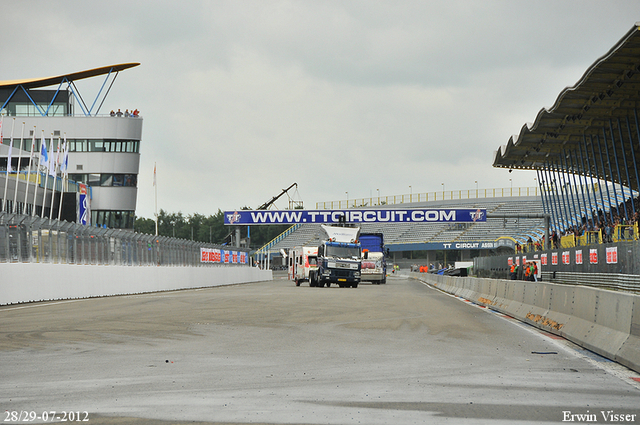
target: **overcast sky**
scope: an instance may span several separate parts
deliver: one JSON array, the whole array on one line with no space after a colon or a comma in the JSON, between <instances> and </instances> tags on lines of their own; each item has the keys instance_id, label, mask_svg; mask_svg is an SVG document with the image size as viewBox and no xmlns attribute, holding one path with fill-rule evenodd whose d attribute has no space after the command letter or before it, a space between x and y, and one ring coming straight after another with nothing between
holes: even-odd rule
<instances>
[{"instance_id":1,"label":"overcast sky","mask_svg":"<svg viewBox=\"0 0 640 425\"><path fill-rule=\"evenodd\" d=\"M534 185L534 173L492 168L494 152L544 107L551 107L562 89L575 84L590 65L607 52L640 18L640 1L585 1L236 1L20 1L3 1L0 22L2 30L0 80L45 77L126 62L140 62L142 66L121 72L101 111L138 108L144 119L138 194L137 216L154 217L153 166L157 162L158 210L209 215L246 206L256 208L296 181L299 185L295 199L314 209L317 202L381 196L443 191L475 189L496 188ZM94 98L100 78L77 83L84 96ZM287 208L286 196L277 208Z\"/></svg>"}]
</instances>

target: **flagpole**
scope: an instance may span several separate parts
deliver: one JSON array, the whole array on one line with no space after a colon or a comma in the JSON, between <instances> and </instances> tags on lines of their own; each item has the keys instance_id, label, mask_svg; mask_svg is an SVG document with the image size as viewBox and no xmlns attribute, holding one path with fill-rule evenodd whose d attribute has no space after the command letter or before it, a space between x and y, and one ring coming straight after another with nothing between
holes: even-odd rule
<instances>
[{"instance_id":1,"label":"flagpole","mask_svg":"<svg viewBox=\"0 0 640 425\"><path fill-rule=\"evenodd\" d=\"M52 157L53 153L52 154L53 148L53 132L51 135L49 149L50 153L50 157L48 158L46 175L45 180L45 181L42 210L41 214L41 218L44 218L46 203L46 193L48 186L48 181L50 173Z\"/></svg>"},{"instance_id":2,"label":"flagpole","mask_svg":"<svg viewBox=\"0 0 640 425\"><path fill-rule=\"evenodd\" d=\"M27 182L24 201L25 209L25 216L27 211L28 203L28 195L30 184L30 179L31 171L33 156L35 148L36 126L34 126L33 134L32 143L29 160L28 172L27 177Z\"/></svg>"},{"instance_id":3,"label":"flagpole","mask_svg":"<svg viewBox=\"0 0 640 425\"><path fill-rule=\"evenodd\" d=\"M154 161L154 169L153 184L155 188L155 235L158 236L158 222L157 201L157 192L156 171L156 164Z\"/></svg>"},{"instance_id":4,"label":"flagpole","mask_svg":"<svg viewBox=\"0 0 640 425\"><path fill-rule=\"evenodd\" d=\"M63 197L65 190L65 181L68 174L66 159L67 159L67 152L66 154L67 148L66 133L65 131L64 136L62 152L62 158L60 161L60 171L62 180L61 185L61 192L59 206L58 217L58 221L62 220L61 219L61 213L62 207Z\"/></svg>"},{"instance_id":5,"label":"flagpole","mask_svg":"<svg viewBox=\"0 0 640 425\"><path fill-rule=\"evenodd\" d=\"M23 122L22 125L20 142L19 149L18 164L16 172L16 182L14 190L14 198L13 213L15 214L17 211L17 197L19 181L21 163L22 155L22 151L24 135L25 122ZM25 207L26 209L26 204Z\"/></svg>"},{"instance_id":6,"label":"flagpole","mask_svg":"<svg viewBox=\"0 0 640 425\"><path fill-rule=\"evenodd\" d=\"M57 184L57 175L59 158L60 150L60 136L58 139L56 154L54 161L53 166L53 178L52 195L51 199L50 208L49 222L51 222L54 213L53 208L54 205L55 191Z\"/></svg>"},{"instance_id":7,"label":"flagpole","mask_svg":"<svg viewBox=\"0 0 640 425\"><path fill-rule=\"evenodd\" d=\"M6 211L5 210L7 190L8 188L8 179L9 179L8 175L11 168L11 154L13 142L13 136L15 124L15 118L13 118L12 128L11 132L9 148L7 165L5 181L4 194L2 200L2 212Z\"/></svg>"},{"instance_id":8,"label":"flagpole","mask_svg":"<svg viewBox=\"0 0 640 425\"><path fill-rule=\"evenodd\" d=\"M0 115L0 145L4 144L3 143L3 129L4 113L3 113L1 114ZM4 198L3 196L2 210L0 210L0 212L4 212ZM5 179L6 180L8 179L8 175Z\"/></svg>"},{"instance_id":9,"label":"flagpole","mask_svg":"<svg viewBox=\"0 0 640 425\"><path fill-rule=\"evenodd\" d=\"M41 181L41 177L40 168L42 167L43 155L46 157L46 141L44 135L44 130L42 130L41 143L40 141L39 158L35 186L33 201L33 205L32 216L35 216L36 208L37 188ZM44 205L44 198L43 203ZM44 148L44 153L43 151ZM45 193L46 195L46 190Z\"/></svg>"}]
</instances>

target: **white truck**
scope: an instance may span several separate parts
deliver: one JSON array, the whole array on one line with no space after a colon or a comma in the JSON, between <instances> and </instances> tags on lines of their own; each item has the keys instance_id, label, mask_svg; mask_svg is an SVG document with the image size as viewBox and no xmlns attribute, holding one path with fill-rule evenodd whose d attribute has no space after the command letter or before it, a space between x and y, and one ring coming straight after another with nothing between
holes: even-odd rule
<instances>
[{"instance_id":1,"label":"white truck","mask_svg":"<svg viewBox=\"0 0 640 425\"><path fill-rule=\"evenodd\" d=\"M363 281L368 281L374 284L386 284L386 261L384 253L380 252L372 252L365 249L362 254L361 279Z\"/></svg>"},{"instance_id":2,"label":"white truck","mask_svg":"<svg viewBox=\"0 0 640 425\"><path fill-rule=\"evenodd\" d=\"M310 272L309 282L311 287L321 287L325 286L329 287L333 283L337 284L341 287L348 287L357 288L361 278L361 246L358 240L360 229L356 227L345 227L321 225L326 236L322 238L317 252L318 266L316 270Z\"/></svg>"},{"instance_id":3,"label":"white truck","mask_svg":"<svg viewBox=\"0 0 640 425\"><path fill-rule=\"evenodd\" d=\"M387 262L386 264L387 251L384 246L384 238L382 233L362 233L359 238L362 248L362 261L361 280L371 282L374 284L386 284Z\"/></svg>"},{"instance_id":4,"label":"white truck","mask_svg":"<svg viewBox=\"0 0 640 425\"><path fill-rule=\"evenodd\" d=\"M301 246L292 248L289 250L288 261L288 272L289 280L295 281L296 286L300 286L301 282L309 281L310 272L317 270L317 257L318 247Z\"/></svg>"}]
</instances>

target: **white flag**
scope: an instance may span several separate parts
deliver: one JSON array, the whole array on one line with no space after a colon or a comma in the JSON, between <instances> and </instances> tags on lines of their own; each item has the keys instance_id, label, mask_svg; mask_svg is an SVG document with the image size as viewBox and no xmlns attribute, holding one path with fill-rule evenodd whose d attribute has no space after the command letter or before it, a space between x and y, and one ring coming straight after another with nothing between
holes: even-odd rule
<instances>
[{"instance_id":1,"label":"white flag","mask_svg":"<svg viewBox=\"0 0 640 425\"><path fill-rule=\"evenodd\" d=\"M49 152L52 154L49 156L48 167L48 171L49 175L55 177L56 173L55 170L56 164L56 160L55 156L53 152L53 135L50 140L50 147Z\"/></svg>"},{"instance_id":2,"label":"white flag","mask_svg":"<svg viewBox=\"0 0 640 425\"><path fill-rule=\"evenodd\" d=\"M11 160L12 158L12 150L13 138L11 138L10 141L8 150L7 169L7 174L11 172L12 172Z\"/></svg>"},{"instance_id":3,"label":"white flag","mask_svg":"<svg viewBox=\"0 0 640 425\"><path fill-rule=\"evenodd\" d=\"M66 138L66 134L65 132L64 140L62 148L62 156L60 164L60 171L63 177L66 177L68 174L68 150Z\"/></svg>"},{"instance_id":4,"label":"white flag","mask_svg":"<svg viewBox=\"0 0 640 425\"><path fill-rule=\"evenodd\" d=\"M44 136L44 132L43 130L41 141L40 155L39 162L39 167L49 166L48 165L48 154L46 146L46 142Z\"/></svg>"},{"instance_id":5,"label":"white flag","mask_svg":"<svg viewBox=\"0 0 640 425\"><path fill-rule=\"evenodd\" d=\"M61 159L61 143L59 138L58 140L58 144L55 157L54 166L54 175L55 177L60 169Z\"/></svg>"}]
</instances>

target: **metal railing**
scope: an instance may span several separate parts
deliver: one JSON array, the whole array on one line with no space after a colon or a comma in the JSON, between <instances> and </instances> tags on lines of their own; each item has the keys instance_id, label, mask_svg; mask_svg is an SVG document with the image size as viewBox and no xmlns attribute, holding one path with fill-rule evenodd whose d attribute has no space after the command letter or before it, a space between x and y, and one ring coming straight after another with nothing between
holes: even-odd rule
<instances>
[{"instance_id":1,"label":"metal railing","mask_svg":"<svg viewBox=\"0 0 640 425\"><path fill-rule=\"evenodd\" d=\"M0 262L50 263L55 264L149 266L180 266L201 267L224 266L241 266L249 264L233 263L232 259L226 264L223 254L221 262L202 261L202 249L214 249L232 253L247 252L247 250L170 237L141 234L128 230L94 227L61 221L16 214L0 213ZM227 258L240 257L231 255Z\"/></svg>"},{"instance_id":2,"label":"metal railing","mask_svg":"<svg viewBox=\"0 0 640 425\"><path fill-rule=\"evenodd\" d=\"M254 254L256 257L260 255L266 255L272 247L282 240L301 226L301 223L296 223L277 236L262 247L257 250Z\"/></svg>"},{"instance_id":3,"label":"metal railing","mask_svg":"<svg viewBox=\"0 0 640 425\"><path fill-rule=\"evenodd\" d=\"M540 192L539 187L512 187L508 188L478 189L443 191L386 196L378 196L366 198L359 198L337 201L316 202L316 209L362 208L366 207L391 205L420 202L431 202L449 200L494 198L511 197L539 196Z\"/></svg>"},{"instance_id":4,"label":"metal railing","mask_svg":"<svg viewBox=\"0 0 640 425\"><path fill-rule=\"evenodd\" d=\"M606 243L629 242L638 240L638 223L631 225L618 225L611 228L611 234L607 235L604 228L597 231L589 231L580 236L576 236L572 234L568 235L562 236L560 240L560 248L568 248Z\"/></svg>"}]
</instances>

